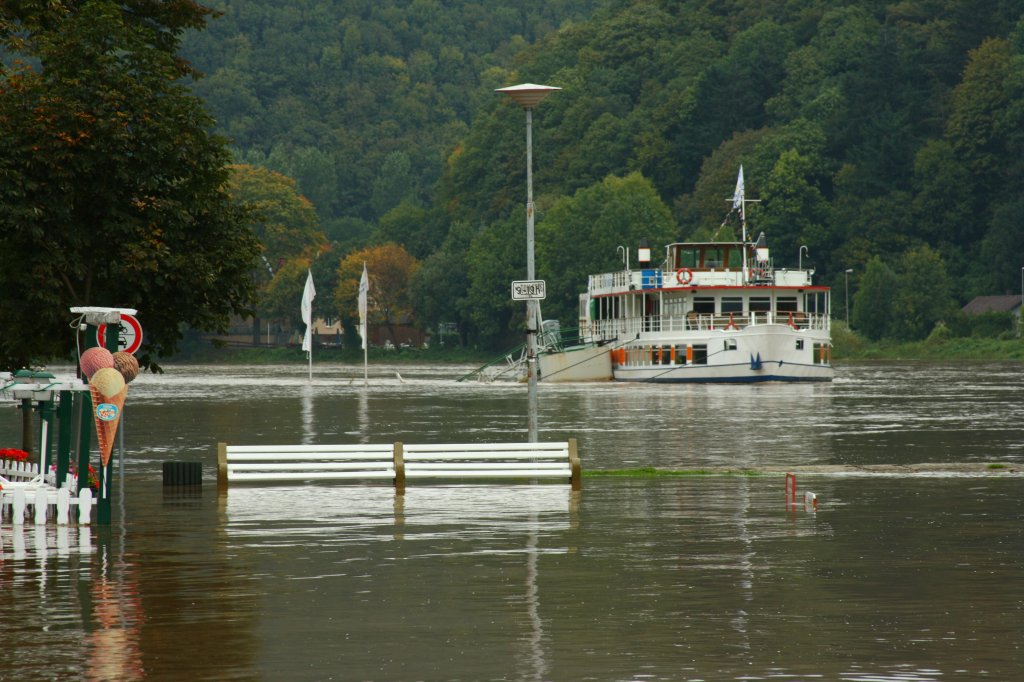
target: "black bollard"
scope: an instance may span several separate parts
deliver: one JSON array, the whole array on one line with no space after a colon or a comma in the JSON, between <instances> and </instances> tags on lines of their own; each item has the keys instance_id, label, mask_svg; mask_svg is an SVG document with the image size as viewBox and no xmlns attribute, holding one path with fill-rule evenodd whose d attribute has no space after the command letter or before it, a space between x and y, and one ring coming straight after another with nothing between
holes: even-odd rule
<instances>
[{"instance_id":1,"label":"black bollard","mask_svg":"<svg viewBox=\"0 0 1024 682\"><path fill-rule=\"evenodd\" d=\"M163 479L163 487L198 487L202 485L202 466L201 462L164 461L162 465Z\"/></svg>"}]
</instances>

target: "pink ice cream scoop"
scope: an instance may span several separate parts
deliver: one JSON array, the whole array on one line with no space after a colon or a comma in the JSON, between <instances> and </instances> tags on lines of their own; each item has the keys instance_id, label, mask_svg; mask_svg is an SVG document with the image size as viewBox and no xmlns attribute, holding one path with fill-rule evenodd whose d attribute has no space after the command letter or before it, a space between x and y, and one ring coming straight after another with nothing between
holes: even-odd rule
<instances>
[{"instance_id":1,"label":"pink ice cream scoop","mask_svg":"<svg viewBox=\"0 0 1024 682\"><path fill-rule=\"evenodd\" d=\"M80 356L80 365L83 373L89 380L100 369L114 367L114 360L112 354L107 349L100 347L95 347L87 350Z\"/></svg>"}]
</instances>

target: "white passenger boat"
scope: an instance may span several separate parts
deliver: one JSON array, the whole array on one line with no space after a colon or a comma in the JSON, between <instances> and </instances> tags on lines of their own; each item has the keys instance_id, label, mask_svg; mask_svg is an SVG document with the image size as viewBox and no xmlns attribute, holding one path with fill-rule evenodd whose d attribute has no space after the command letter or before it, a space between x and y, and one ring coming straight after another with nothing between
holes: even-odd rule
<instances>
[{"instance_id":1,"label":"white passenger boat","mask_svg":"<svg viewBox=\"0 0 1024 682\"><path fill-rule=\"evenodd\" d=\"M813 269L775 267L763 232L756 241L748 241L741 169L733 205L741 215L742 239L737 242L669 243L664 262L653 267L644 244L638 251L639 268L590 276L586 293L579 295L580 349L540 356L541 380L559 382L559 366L574 367L577 381L581 370L590 369L583 378L646 382L715 382L832 381L829 288L812 284Z\"/></svg>"}]
</instances>

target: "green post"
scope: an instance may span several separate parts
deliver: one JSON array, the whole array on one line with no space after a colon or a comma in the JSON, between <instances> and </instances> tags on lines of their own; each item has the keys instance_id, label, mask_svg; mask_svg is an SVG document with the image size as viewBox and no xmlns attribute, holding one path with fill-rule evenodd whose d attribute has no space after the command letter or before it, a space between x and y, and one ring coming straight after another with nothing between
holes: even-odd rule
<instances>
[{"instance_id":1,"label":"green post","mask_svg":"<svg viewBox=\"0 0 1024 682\"><path fill-rule=\"evenodd\" d=\"M73 409L73 393L69 391L60 391L59 395L58 418L59 427L56 474L57 473L56 485L60 489L69 471L72 431Z\"/></svg>"},{"instance_id":2,"label":"green post","mask_svg":"<svg viewBox=\"0 0 1024 682\"><path fill-rule=\"evenodd\" d=\"M111 521L112 498L114 489L113 484L113 469L110 465L104 467L100 461L99 476L100 492L97 504L97 523L103 525L110 525ZM108 324L105 337L105 347L112 353L119 351L119 325ZM93 424L91 409L90 411L90 424Z\"/></svg>"},{"instance_id":3,"label":"green post","mask_svg":"<svg viewBox=\"0 0 1024 682\"><path fill-rule=\"evenodd\" d=\"M20 408L22 412L22 450L28 453L31 461L34 449L33 442L33 412L31 399L22 399Z\"/></svg>"},{"instance_id":4,"label":"green post","mask_svg":"<svg viewBox=\"0 0 1024 682\"><path fill-rule=\"evenodd\" d=\"M88 471L91 447L91 434L93 429L91 393L84 391L75 399L79 401L78 415L79 419L78 467L78 486L80 490L88 485Z\"/></svg>"}]
</instances>

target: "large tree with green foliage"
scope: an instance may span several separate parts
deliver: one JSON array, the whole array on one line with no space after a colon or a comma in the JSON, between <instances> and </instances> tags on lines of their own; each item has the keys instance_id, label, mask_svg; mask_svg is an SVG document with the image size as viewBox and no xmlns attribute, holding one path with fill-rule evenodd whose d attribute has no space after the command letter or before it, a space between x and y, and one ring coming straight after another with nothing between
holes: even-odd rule
<instances>
[{"instance_id":1,"label":"large tree with green foliage","mask_svg":"<svg viewBox=\"0 0 1024 682\"><path fill-rule=\"evenodd\" d=\"M899 282L896 273L877 256L869 260L853 300L851 327L871 340L877 340L889 335L890 331L898 326L893 317L894 297L898 291Z\"/></svg>"},{"instance_id":2,"label":"large tree with green foliage","mask_svg":"<svg viewBox=\"0 0 1024 682\"><path fill-rule=\"evenodd\" d=\"M547 211L537 226L537 269L539 276L547 281L548 298L543 305L544 317L560 320L565 327L575 327L578 322L578 295L586 290L589 275L623 268L619 245L635 254L642 238L648 240L655 254L651 267L657 267L664 256L663 246L675 240L677 229L669 209L661 200L651 183L637 172L622 178L611 176L558 202ZM631 266L637 267L635 256Z\"/></svg>"},{"instance_id":3,"label":"large tree with green foliage","mask_svg":"<svg viewBox=\"0 0 1024 682\"><path fill-rule=\"evenodd\" d=\"M253 301L252 271L258 246L241 211L226 192L228 154L223 140L211 134L212 120L183 83L191 74L190 65L175 54L183 31L200 28L211 11L189 0L99 0L65 3L26 0L0 4L0 47L7 57L0 65L0 255L0 315L5 331L0 340L0 366L11 367L65 354L74 347L74 334L68 330L69 306L96 305L137 308L145 329L144 362L175 350L183 324L206 329L223 328L230 313L241 312Z\"/></svg>"}]
</instances>

